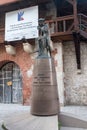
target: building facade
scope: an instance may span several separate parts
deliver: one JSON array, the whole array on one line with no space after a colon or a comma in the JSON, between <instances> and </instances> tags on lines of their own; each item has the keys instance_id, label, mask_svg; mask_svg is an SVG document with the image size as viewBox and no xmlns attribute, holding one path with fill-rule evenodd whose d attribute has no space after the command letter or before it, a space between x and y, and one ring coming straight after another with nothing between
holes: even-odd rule
<instances>
[{"instance_id":1,"label":"building facade","mask_svg":"<svg viewBox=\"0 0 87 130\"><path fill-rule=\"evenodd\" d=\"M56 16L56 10L53 2L51 3L47 1L44 5L44 2L40 3L40 5L33 3L35 5L32 5L32 6L25 2L24 3L18 2L14 1L14 3L9 3L5 5L2 5L4 9L5 10L1 10L1 14L0 29L0 66L0 103L20 103L25 105L29 105L31 100L32 81L33 72L33 68L34 60L36 57L36 53L34 54L30 54L25 52L23 48L23 41L17 41L16 43L12 42L6 43L4 39L5 35L5 14L8 12L18 10L20 7L18 4L22 4L21 6L21 9L35 6L37 5L39 9L39 17L43 17L48 19ZM34 48L35 46L35 40L30 40L30 45L31 43ZM18 9L17 6L17 4L18 5ZM53 10L50 9L52 8ZM22 7L23 6L25 7Z\"/></svg>"},{"instance_id":2,"label":"building facade","mask_svg":"<svg viewBox=\"0 0 87 130\"><path fill-rule=\"evenodd\" d=\"M87 35L86 31L87 27L86 21L87 23L86 11L81 12L81 13L85 13L85 15L81 14L80 17L80 21L77 16L78 12L76 7L79 5L78 8L80 13L80 7L81 3L76 3L76 1L74 0L67 0L57 3L57 1L49 0L43 0L43 2L39 0L38 2L34 1L30 2L20 1L22 2L16 1L13 3L6 4L1 6L0 12L0 18L1 16L0 23L0 103L20 103L26 105L30 105L31 99L33 74L34 60L36 57L36 53L30 54L25 52L23 48L23 42L22 40L15 42L17 43L11 42L7 44L6 44L4 40L5 30L5 13L8 12L19 9L21 8L21 9L33 6L38 5L39 9L39 18L45 18L49 26L51 35L51 39L53 43L53 48L52 55L54 58L57 79L58 85L58 91L60 103L60 105L87 105L87 82L86 78L87 72L87 63L86 59L87 47L86 43L87 39ZM6 46L7 48L9 44L12 48L15 55L9 54L6 50ZM35 47L35 39L31 40L27 40L33 47ZM58 6L60 5L62 6L59 10ZM80 37L78 36L78 32L80 33ZM69 8L65 8L68 6ZM69 10L68 9L71 11L67 12ZM63 3L66 2L66 4Z\"/></svg>"}]
</instances>

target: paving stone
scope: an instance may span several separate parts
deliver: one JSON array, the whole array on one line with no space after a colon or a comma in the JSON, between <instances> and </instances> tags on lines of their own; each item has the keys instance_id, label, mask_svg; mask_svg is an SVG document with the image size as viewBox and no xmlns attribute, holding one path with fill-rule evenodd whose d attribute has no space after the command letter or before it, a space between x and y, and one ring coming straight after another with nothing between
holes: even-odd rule
<instances>
[{"instance_id":1,"label":"paving stone","mask_svg":"<svg viewBox=\"0 0 87 130\"><path fill-rule=\"evenodd\" d=\"M87 129L79 128L67 127L61 127L61 129L59 130L87 130Z\"/></svg>"},{"instance_id":2,"label":"paving stone","mask_svg":"<svg viewBox=\"0 0 87 130\"><path fill-rule=\"evenodd\" d=\"M23 130L21 129L26 130L58 130L58 123L57 116L43 117L36 116L30 115L30 108L29 106L25 106L13 104L14 105L10 104L0 104L0 119L1 123L3 121L6 126L9 130ZM85 119L87 119L87 106L66 106L61 108L61 112L67 112L67 113L76 115L77 117L79 116ZM59 130L87 130L87 129L75 128L65 127L61 127L61 129ZM1 127L0 130L2 130Z\"/></svg>"},{"instance_id":3,"label":"paving stone","mask_svg":"<svg viewBox=\"0 0 87 130\"><path fill-rule=\"evenodd\" d=\"M1 108L0 106L0 118L2 121L2 118L5 125L7 129L8 127L8 130L58 130L58 117L56 116L41 116L43 117L38 116L34 116L30 114L30 107L28 106L24 107L26 106L17 105L5 104L0 104Z\"/></svg>"},{"instance_id":4,"label":"paving stone","mask_svg":"<svg viewBox=\"0 0 87 130\"><path fill-rule=\"evenodd\" d=\"M30 115L28 116L26 117L28 118L21 118L17 117L19 118L16 117L16 118L5 121L6 127L10 130L58 130L58 117L56 116L50 116L46 117L34 116Z\"/></svg>"}]
</instances>

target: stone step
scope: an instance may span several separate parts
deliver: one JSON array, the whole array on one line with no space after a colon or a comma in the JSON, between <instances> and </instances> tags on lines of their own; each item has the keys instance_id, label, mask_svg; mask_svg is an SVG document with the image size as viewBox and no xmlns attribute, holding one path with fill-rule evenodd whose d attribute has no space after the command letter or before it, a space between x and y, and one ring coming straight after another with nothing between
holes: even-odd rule
<instances>
[{"instance_id":1,"label":"stone step","mask_svg":"<svg viewBox=\"0 0 87 130\"><path fill-rule=\"evenodd\" d=\"M61 126L69 127L73 127L76 128L74 127L78 128L82 128L87 129L87 119L84 118L80 116L75 115L68 113L64 112L60 112L59 117L59 121L61 122Z\"/></svg>"},{"instance_id":2,"label":"stone step","mask_svg":"<svg viewBox=\"0 0 87 130\"><path fill-rule=\"evenodd\" d=\"M61 127L60 130L87 130L87 129L79 128L67 127Z\"/></svg>"}]
</instances>

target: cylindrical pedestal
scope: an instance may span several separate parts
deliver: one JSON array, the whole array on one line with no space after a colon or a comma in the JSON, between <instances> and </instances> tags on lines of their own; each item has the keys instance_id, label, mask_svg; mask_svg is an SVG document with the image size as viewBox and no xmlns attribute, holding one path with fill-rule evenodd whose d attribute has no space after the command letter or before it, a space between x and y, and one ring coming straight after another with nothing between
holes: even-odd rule
<instances>
[{"instance_id":1,"label":"cylindrical pedestal","mask_svg":"<svg viewBox=\"0 0 87 130\"><path fill-rule=\"evenodd\" d=\"M34 71L33 76L34 74L33 79L32 95L31 108L31 114L36 115L54 115L58 114L58 107L59 101L58 96L57 85L56 74L55 69L54 62L52 58L39 58L35 60Z\"/></svg>"}]
</instances>

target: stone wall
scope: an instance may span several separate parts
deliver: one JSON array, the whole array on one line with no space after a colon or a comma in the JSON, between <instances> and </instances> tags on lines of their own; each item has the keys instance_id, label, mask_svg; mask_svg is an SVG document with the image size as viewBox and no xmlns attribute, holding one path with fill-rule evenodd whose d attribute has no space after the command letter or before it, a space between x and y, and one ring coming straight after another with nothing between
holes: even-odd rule
<instances>
[{"instance_id":1,"label":"stone wall","mask_svg":"<svg viewBox=\"0 0 87 130\"><path fill-rule=\"evenodd\" d=\"M54 43L54 50L56 50L56 52L54 56L55 65L56 71L57 81L58 89L59 101L61 106L65 105L64 104L64 84L63 79L64 75L63 70L63 46L61 42L56 42L58 43Z\"/></svg>"},{"instance_id":2,"label":"stone wall","mask_svg":"<svg viewBox=\"0 0 87 130\"><path fill-rule=\"evenodd\" d=\"M65 94L65 100L66 104L83 105L87 105L87 43L81 43L81 74L78 74L77 72L77 68L76 59L75 52L74 43L72 42L66 42L68 43L63 43L63 50L64 54L63 56L64 60L63 58L64 64L64 78Z\"/></svg>"}]
</instances>

